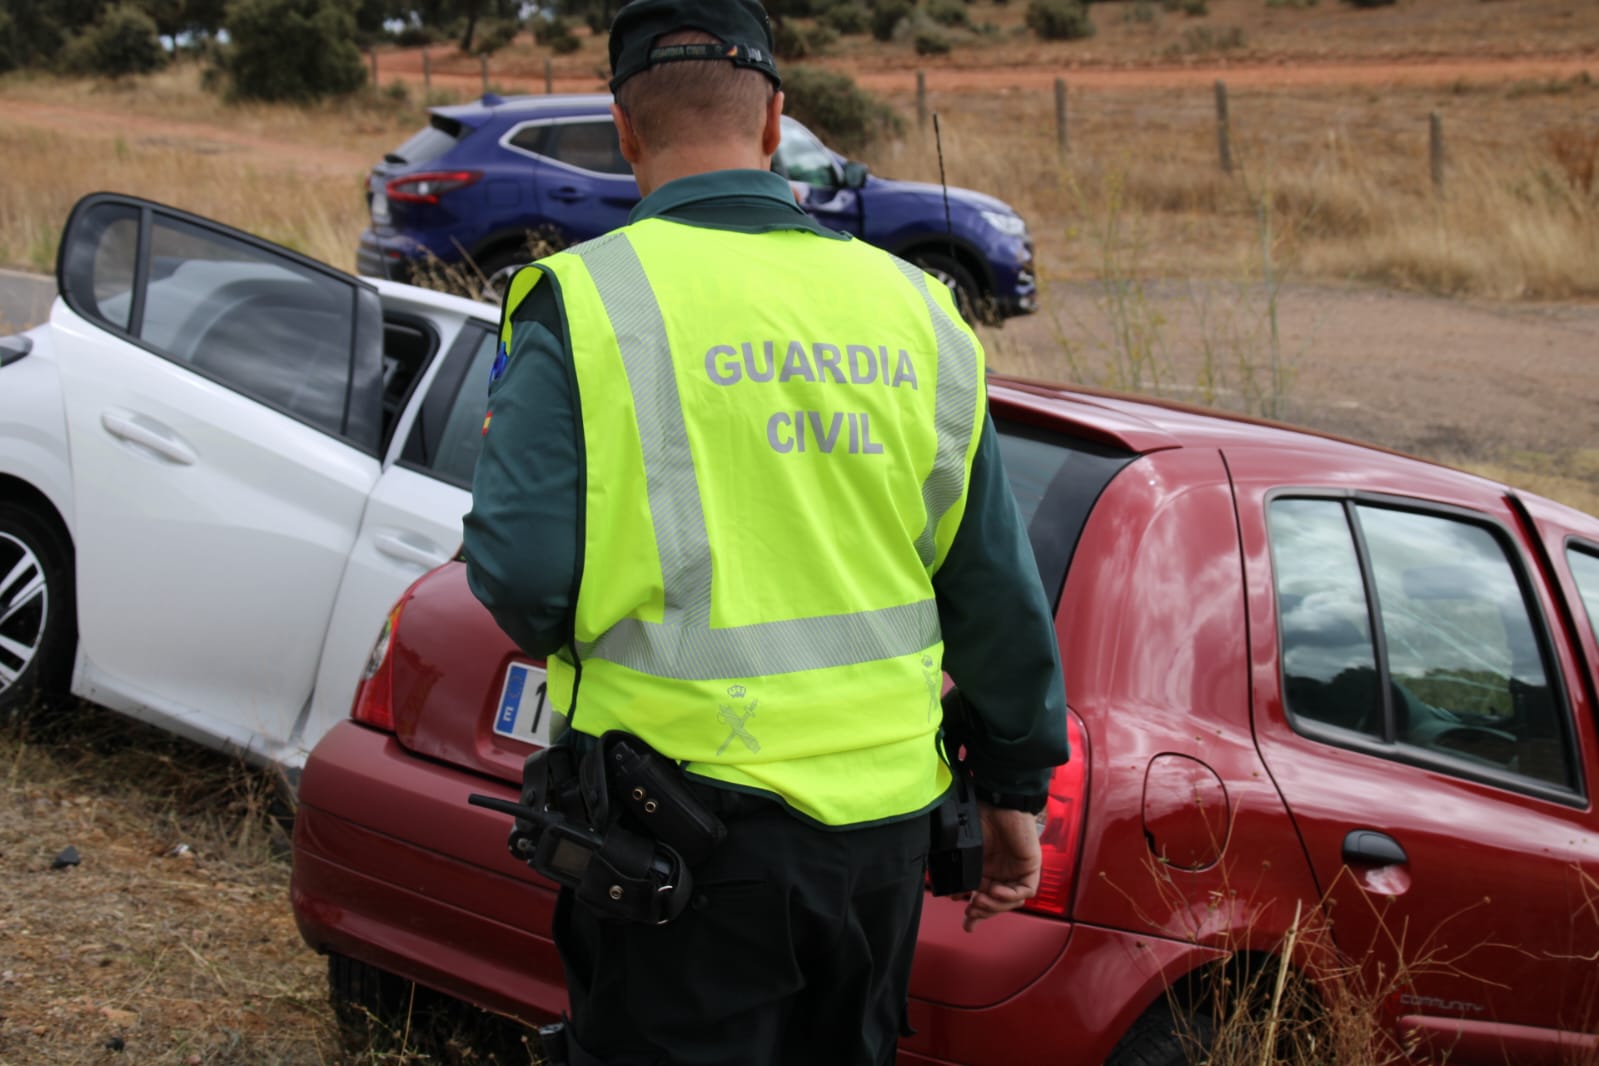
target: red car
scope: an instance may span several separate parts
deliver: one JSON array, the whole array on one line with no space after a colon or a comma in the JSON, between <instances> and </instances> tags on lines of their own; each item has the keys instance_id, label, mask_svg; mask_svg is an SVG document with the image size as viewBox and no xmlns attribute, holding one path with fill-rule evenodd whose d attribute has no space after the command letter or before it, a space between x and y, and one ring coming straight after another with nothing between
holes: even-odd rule
<instances>
[{"instance_id":1,"label":"red car","mask_svg":"<svg viewBox=\"0 0 1599 1066\"><path fill-rule=\"evenodd\" d=\"M1323 1021L1361 1002L1372 1029L1358 1054L1322 1049L1304 1061L1572 1062L1599 1052L1599 716L1596 712L1599 520L1498 483L1354 443L1171 405L994 378L990 402L1045 586L1056 602L1074 759L1056 773L1041 827L1043 888L1028 908L963 934L958 902L927 900L900 1063L1177 1063L1216 1032L1213 1004L1255 981L1257 1008L1281 987L1306 989ZM556 891L506 851L507 817L466 804L472 791L515 799L523 758L548 735L541 671L502 636L452 563L418 581L392 611L350 718L314 749L300 783L292 899L305 941L328 956L335 1000L375 1001L373 990L398 977L530 1022L553 1017L566 1005L559 962L548 932Z\"/></svg>"}]
</instances>

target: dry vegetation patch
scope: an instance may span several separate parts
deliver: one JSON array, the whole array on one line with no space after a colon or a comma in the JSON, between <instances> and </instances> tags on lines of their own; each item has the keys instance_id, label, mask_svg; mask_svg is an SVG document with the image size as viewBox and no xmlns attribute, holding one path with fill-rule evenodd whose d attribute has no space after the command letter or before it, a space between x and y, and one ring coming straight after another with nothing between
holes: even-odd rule
<instances>
[{"instance_id":1,"label":"dry vegetation patch","mask_svg":"<svg viewBox=\"0 0 1599 1066\"><path fill-rule=\"evenodd\" d=\"M321 962L301 945L285 900L288 868L283 832L268 815L273 792L269 780L228 760L97 709L73 707L47 727L34 718L0 728L0 875L7 888L0 900L0 1063L305 1064L330 1062L336 1041L324 1000ZM76 848L79 864L56 867L58 855Z\"/></svg>"},{"instance_id":2,"label":"dry vegetation patch","mask_svg":"<svg viewBox=\"0 0 1599 1066\"><path fill-rule=\"evenodd\" d=\"M376 1025L339 1026L327 1000L326 964L299 937L289 904L288 810L274 776L92 705L72 703L0 722L0 967L0 1066L106 1066L529 1066L540 1061L518 1026L420 994L404 1032L390 1032ZM68 847L76 850L76 865L61 860Z\"/></svg>"}]
</instances>

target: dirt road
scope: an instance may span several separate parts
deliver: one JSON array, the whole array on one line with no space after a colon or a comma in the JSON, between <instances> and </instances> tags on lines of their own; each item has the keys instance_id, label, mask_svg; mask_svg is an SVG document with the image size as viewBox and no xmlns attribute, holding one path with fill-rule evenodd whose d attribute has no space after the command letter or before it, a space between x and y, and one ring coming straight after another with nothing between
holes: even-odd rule
<instances>
[{"instance_id":1,"label":"dirt road","mask_svg":"<svg viewBox=\"0 0 1599 1066\"><path fill-rule=\"evenodd\" d=\"M1450 462L1531 463L1556 472L1569 467L1572 454L1599 442L1599 305L1502 305L1454 300L1366 287L1305 284L1284 287L1279 296L1280 351L1284 380L1279 418ZM1247 405L1249 387L1270 391L1265 294L1219 284L1168 282L1149 286L1143 316L1158 326L1153 366L1173 398L1260 410L1261 399ZM1066 350L1071 345L1080 377L1104 385L1117 363L1107 339L1114 335L1102 290L1093 283L1050 286L1041 313L1013 321L984 337L994 363L1002 369L1054 379L1072 377ZM1210 368L1221 384L1210 397L1198 389L1207 344L1218 350Z\"/></svg>"}]
</instances>

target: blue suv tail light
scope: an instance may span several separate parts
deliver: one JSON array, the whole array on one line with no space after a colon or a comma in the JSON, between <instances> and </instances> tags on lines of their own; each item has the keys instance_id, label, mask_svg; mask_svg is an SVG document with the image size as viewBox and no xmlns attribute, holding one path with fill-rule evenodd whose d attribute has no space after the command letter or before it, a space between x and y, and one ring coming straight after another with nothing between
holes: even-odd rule
<instances>
[{"instance_id":1,"label":"blue suv tail light","mask_svg":"<svg viewBox=\"0 0 1599 1066\"><path fill-rule=\"evenodd\" d=\"M481 179L482 171L442 171L417 173L391 179L385 185L385 194L389 201L431 204L437 205L443 195L468 186Z\"/></svg>"}]
</instances>

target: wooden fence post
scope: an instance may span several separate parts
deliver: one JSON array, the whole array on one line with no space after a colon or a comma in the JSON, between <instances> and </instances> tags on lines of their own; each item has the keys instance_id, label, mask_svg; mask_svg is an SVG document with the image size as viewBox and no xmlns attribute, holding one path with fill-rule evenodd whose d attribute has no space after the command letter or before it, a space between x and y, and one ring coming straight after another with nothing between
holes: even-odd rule
<instances>
[{"instance_id":1,"label":"wooden fence post","mask_svg":"<svg viewBox=\"0 0 1599 1066\"><path fill-rule=\"evenodd\" d=\"M921 70L916 70L916 107L917 127L919 131L924 130L926 125L927 113L926 87L925 72Z\"/></svg>"},{"instance_id":2,"label":"wooden fence post","mask_svg":"<svg viewBox=\"0 0 1599 1066\"><path fill-rule=\"evenodd\" d=\"M1219 80L1215 81L1215 98L1217 117L1217 129L1219 160L1220 168L1224 174L1231 175L1233 171L1233 165L1230 141L1230 128L1227 89L1224 81Z\"/></svg>"},{"instance_id":3,"label":"wooden fence post","mask_svg":"<svg viewBox=\"0 0 1599 1066\"><path fill-rule=\"evenodd\" d=\"M431 85L430 56L427 48L424 46L422 53L422 63L424 83L424 89L425 97L431 97Z\"/></svg>"},{"instance_id":4,"label":"wooden fence post","mask_svg":"<svg viewBox=\"0 0 1599 1066\"><path fill-rule=\"evenodd\" d=\"M1055 118L1057 141L1059 153L1064 157L1069 151L1069 145L1067 119L1067 89L1065 80L1057 77L1054 82Z\"/></svg>"},{"instance_id":5,"label":"wooden fence post","mask_svg":"<svg viewBox=\"0 0 1599 1066\"><path fill-rule=\"evenodd\" d=\"M544 61L544 85L546 95L552 94L553 90L552 67L552 63L550 58L546 57Z\"/></svg>"},{"instance_id":6,"label":"wooden fence post","mask_svg":"<svg viewBox=\"0 0 1599 1066\"><path fill-rule=\"evenodd\" d=\"M369 49L369 56L371 75L371 81L374 88L378 88L378 79L379 75L378 62L378 58L375 49Z\"/></svg>"},{"instance_id":7,"label":"wooden fence post","mask_svg":"<svg viewBox=\"0 0 1599 1066\"><path fill-rule=\"evenodd\" d=\"M1436 194L1442 195L1444 188L1445 153L1441 118L1437 112L1430 112L1429 117L1429 157L1431 181Z\"/></svg>"},{"instance_id":8,"label":"wooden fence post","mask_svg":"<svg viewBox=\"0 0 1599 1066\"><path fill-rule=\"evenodd\" d=\"M487 95L489 88L489 58L487 54L480 54L480 64L482 91L484 95Z\"/></svg>"}]
</instances>

